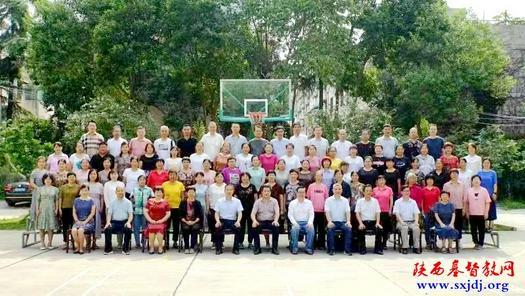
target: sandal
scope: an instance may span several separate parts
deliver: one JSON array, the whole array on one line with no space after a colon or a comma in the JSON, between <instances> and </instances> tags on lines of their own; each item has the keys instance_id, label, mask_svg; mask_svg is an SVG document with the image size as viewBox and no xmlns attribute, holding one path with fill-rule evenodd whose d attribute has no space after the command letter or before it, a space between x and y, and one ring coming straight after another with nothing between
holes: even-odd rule
<instances>
[{"instance_id":1,"label":"sandal","mask_svg":"<svg viewBox=\"0 0 525 296\"><path fill-rule=\"evenodd\" d=\"M441 253L447 253L447 249L443 247L441 249Z\"/></svg>"}]
</instances>

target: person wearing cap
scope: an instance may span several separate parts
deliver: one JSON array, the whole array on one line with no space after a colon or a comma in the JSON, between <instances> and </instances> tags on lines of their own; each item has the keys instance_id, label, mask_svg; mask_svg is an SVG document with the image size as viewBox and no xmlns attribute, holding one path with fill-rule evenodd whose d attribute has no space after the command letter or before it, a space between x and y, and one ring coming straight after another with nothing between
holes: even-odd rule
<instances>
[{"instance_id":1,"label":"person wearing cap","mask_svg":"<svg viewBox=\"0 0 525 296\"><path fill-rule=\"evenodd\" d=\"M401 248L403 254L408 254L409 241L408 230L412 230L414 252L417 254L421 253L419 249L420 245L419 236L420 232L419 223L419 211L417 203L410 196L411 192L409 187L406 184L402 189L402 198L397 199L394 204L393 212L396 216L397 228L401 233L401 238L402 244Z\"/></svg>"},{"instance_id":2,"label":"person wearing cap","mask_svg":"<svg viewBox=\"0 0 525 296\"><path fill-rule=\"evenodd\" d=\"M342 160L347 163L348 163L349 167L349 172L358 172L364 165L364 161L362 157L358 155L358 150L356 145L351 145L349 149L349 155Z\"/></svg>"},{"instance_id":3,"label":"person wearing cap","mask_svg":"<svg viewBox=\"0 0 525 296\"><path fill-rule=\"evenodd\" d=\"M342 187L340 184L336 184L333 189L334 195L325 200L324 207L327 224L327 249L329 255L335 255L335 235L337 231L342 231L344 238L344 254L348 256L352 255L351 251L352 239L352 230L350 208L349 201L341 195L342 191Z\"/></svg>"},{"instance_id":4,"label":"person wearing cap","mask_svg":"<svg viewBox=\"0 0 525 296\"><path fill-rule=\"evenodd\" d=\"M393 158L395 155L395 150L398 145L399 145L399 141L394 137L392 135L393 130L391 125L389 124L384 124L383 127L383 135L380 137L376 139L375 144L377 145L378 144L382 146L383 150L383 156L386 158Z\"/></svg>"},{"instance_id":5,"label":"person wearing cap","mask_svg":"<svg viewBox=\"0 0 525 296\"><path fill-rule=\"evenodd\" d=\"M347 141L347 131L344 129L339 129L338 132L338 140L333 142L331 146L331 147L336 148L337 154L337 158L341 159L342 160L349 156L350 150L350 148L353 144L349 141Z\"/></svg>"},{"instance_id":6,"label":"person wearing cap","mask_svg":"<svg viewBox=\"0 0 525 296\"><path fill-rule=\"evenodd\" d=\"M99 145L98 153L92 156L90 160L90 164L91 168L97 170L98 172L103 170L104 168L103 163L106 158L110 160L111 164L111 169L115 169L115 160L114 156L109 153L108 147L106 142L101 142Z\"/></svg>"},{"instance_id":7,"label":"person wearing cap","mask_svg":"<svg viewBox=\"0 0 525 296\"><path fill-rule=\"evenodd\" d=\"M61 142L55 142L53 146L54 152L55 153L50 154L47 159L47 168L50 173L55 174L58 172L58 162L62 159L66 161L66 165L69 161L69 157L62 151L63 146Z\"/></svg>"},{"instance_id":8,"label":"person wearing cap","mask_svg":"<svg viewBox=\"0 0 525 296\"><path fill-rule=\"evenodd\" d=\"M226 194L216 202L214 206L215 230L215 241L216 255L219 255L223 253L223 245L225 232L230 231L235 234L232 252L237 255L239 254L239 245L241 233L240 232L241 223L243 208L240 200L233 196L235 187L230 184L225 186L224 194Z\"/></svg>"},{"instance_id":9,"label":"person wearing cap","mask_svg":"<svg viewBox=\"0 0 525 296\"><path fill-rule=\"evenodd\" d=\"M359 247L360 254L363 255L367 253L365 239L366 231L373 231L375 235L375 240L374 253L381 255L383 255L383 246L382 239L383 227L380 222L380 217L381 209L378 200L372 196L373 191L371 185L366 185L364 189L364 197L356 201L355 212L358 223Z\"/></svg>"},{"instance_id":10,"label":"person wearing cap","mask_svg":"<svg viewBox=\"0 0 525 296\"><path fill-rule=\"evenodd\" d=\"M448 192L450 197L450 203L454 204L455 212L454 227L458 232L458 237L460 240L462 236L463 224L463 219L466 215L465 206L467 195L468 186L459 180L459 173L458 169L451 169L449 173L450 181L446 182L443 187L443 191Z\"/></svg>"},{"instance_id":11,"label":"person wearing cap","mask_svg":"<svg viewBox=\"0 0 525 296\"><path fill-rule=\"evenodd\" d=\"M277 126L275 129L275 138L270 141L273 147L274 153L275 154L276 154L278 158L280 158L286 154L286 147L288 143L289 145L289 140L286 138L284 138L285 131L283 126Z\"/></svg>"},{"instance_id":12,"label":"person wearing cap","mask_svg":"<svg viewBox=\"0 0 525 296\"><path fill-rule=\"evenodd\" d=\"M459 159L457 156L453 155L454 145L453 143L449 142L445 142L444 147L444 152L442 156L440 158L445 168L448 170L459 167Z\"/></svg>"}]
</instances>

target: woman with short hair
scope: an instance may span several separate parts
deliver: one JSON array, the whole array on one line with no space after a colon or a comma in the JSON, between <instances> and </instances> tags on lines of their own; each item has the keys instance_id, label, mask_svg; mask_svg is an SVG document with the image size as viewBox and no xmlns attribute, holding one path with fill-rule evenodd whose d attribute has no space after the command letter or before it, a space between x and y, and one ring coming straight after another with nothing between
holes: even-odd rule
<instances>
[{"instance_id":1,"label":"woman with short hair","mask_svg":"<svg viewBox=\"0 0 525 296\"><path fill-rule=\"evenodd\" d=\"M58 162L58 169L54 176L55 180L55 184L59 187L67 183L67 176L69 172L67 164L67 161L64 159L59 159Z\"/></svg>"},{"instance_id":2,"label":"woman with short hair","mask_svg":"<svg viewBox=\"0 0 525 296\"><path fill-rule=\"evenodd\" d=\"M156 166L156 162L159 158L154 146L151 142L150 142L146 144L145 149L145 153L141 156L140 157L140 168L144 170L148 175L150 171L151 171L155 170Z\"/></svg>"},{"instance_id":3,"label":"woman with short hair","mask_svg":"<svg viewBox=\"0 0 525 296\"><path fill-rule=\"evenodd\" d=\"M36 190L36 198L35 202L36 214L36 227L40 232L41 246L40 250L53 249L52 243L54 231L57 229L56 217L58 213L58 200L59 190L54 185L54 180L53 175L45 173L42 177L40 181L44 185ZM47 246L45 242L45 235L47 232L48 241Z\"/></svg>"},{"instance_id":4,"label":"woman with short hair","mask_svg":"<svg viewBox=\"0 0 525 296\"><path fill-rule=\"evenodd\" d=\"M308 160L310 165L310 170L313 174L314 173L321 167L321 161L318 155L317 154L317 147L314 145L309 145L307 149L307 155L304 160Z\"/></svg>"},{"instance_id":5,"label":"woman with short hair","mask_svg":"<svg viewBox=\"0 0 525 296\"><path fill-rule=\"evenodd\" d=\"M131 167L132 165L131 166L132 155L130 154L130 150L129 146L127 142L123 142L120 146L120 152L119 156L116 157L115 162L115 167L118 173L122 176L125 170ZM137 157L133 156L133 158L137 159L138 162L139 160Z\"/></svg>"},{"instance_id":6,"label":"woman with short hair","mask_svg":"<svg viewBox=\"0 0 525 296\"><path fill-rule=\"evenodd\" d=\"M86 184L88 187L90 196L93 200L95 204L96 208L95 221L95 238L92 243L92 249L98 249L98 246L96 244L96 240L101 238L102 228L102 219L104 211L104 196L103 198L104 191L104 187L99 181L99 176L97 170L90 170L88 176L88 181Z\"/></svg>"},{"instance_id":7,"label":"woman with short hair","mask_svg":"<svg viewBox=\"0 0 525 296\"><path fill-rule=\"evenodd\" d=\"M372 163L373 165L373 161L371 156L366 156L364 162L364 167L359 170L358 173L359 177L359 181L365 185L368 185L375 186L379 174L377 169L373 168Z\"/></svg>"},{"instance_id":8,"label":"woman with short hair","mask_svg":"<svg viewBox=\"0 0 525 296\"><path fill-rule=\"evenodd\" d=\"M301 185L306 188L312 183L314 178L314 174L311 170L309 160L305 159L301 161L301 166L298 173L299 175L298 179Z\"/></svg>"},{"instance_id":9,"label":"woman with short hair","mask_svg":"<svg viewBox=\"0 0 525 296\"><path fill-rule=\"evenodd\" d=\"M81 166L82 160L86 159L87 160L89 161L90 157L84 152L84 148L81 142L77 142L76 146L75 147L75 153L71 154L69 158L69 163L71 171L72 171L77 174L82 169Z\"/></svg>"},{"instance_id":10,"label":"woman with short hair","mask_svg":"<svg viewBox=\"0 0 525 296\"><path fill-rule=\"evenodd\" d=\"M194 254L197 242L197 237L202 226L203 216L203 209L201 204L196 198L196 189L191 187L186 190L187 195L186 199L182 201L179 208L181 217L181 226L184 243L185 254ZM190 241L190 236L191 238L191 244Z\"/></svg>"},{"instance_id":11,"label":"woman with short hair","mask_svg":"<svg viewBox=\"0 0 525 296\"><path fill-rule=\"evenodd\" d=\"M436 233L438 237L442 240L441 249L441 253L449 253L452 246L452 241L457 239L458 235L458 231L454 227L455 220L456 216L455 212L455 208L453 204L449 202L450 195L449 192L443 191L441 193L439 202L434 206L433 210L436 222Z\"/></svg>"},{"instance_id":12,"label":"woman with short hair","mask_svg":"<svg viewBox=\"0 0 525 296\"><path fill-rule=\"evenodd\" d=\"M164 193L162 187L156 187L154 194L154 198L149 199L144 209L144 216L148 223L146 231L146 234L148 238L149 250L149 254L154 254L155 250L155 242L157 242L158 250L157 249L158 254L162 254L164 250L164 235L166 231L166 226L167 222L170 218L171 212L168 202L163 199Z\"/></svg>"},{"instance_id":13,"label":"woman with short hair","mask_svg":"<svg viewBox=\"0 0 525 296\"><path fill-rule=\"evenodd\" d=\"M492 168L492 161L488 158L484 158L482 162L482 170L478 172L478 175L481 179L481 186L485 188L488 192L491 199L490 209L488 214L487 221L489 221L487 231L491 231L493 227L493 221L497 219L496 206L498 186L498 179L497 174Z\"/></svg>"},{"instance_id":14,"label":"woman with short hair","mask_svg":"<svg viewBox=\"0 0 525 296\"><path fill-rule=\"evenodd\" d=\"M46 168L46 157L41 156L36 159L36 167L31 173L29 179L29 186L32 192L32 196L30 208L30 220L34 223L36 223L36 211L37 199L38 191L40 187L44 186L43 179L42 179L45 174L50 174ZM36 225L37 224L32 224L32 230Z\"/></svg>"},{"instance_id":15,"label":"woman with short hair","mask_svg":"<svg viewBox=\"0 0 525 296\"><path fill-rule=\"evenodd\" d=\"M221 171L227 166L228 160L228 159L232 157L230 143L226 141L225 140L223 144L221 147L219 152L216 157L214 161L215 165L215 171Z\"/></svg>"},{"instance_id":16,"label":"woman with short hair","mask_svg":"<svg viewBox=\"0 0 525 296\"><path fill-rule=\"evenodd\" d=\"M59 214L62 220L62 225L63 241L67 243L67 239L68 230L72 227L73 223L73 204L75 199L78 195L80 187L81 186L77 183L76 174L70 172L67 176L67 183L59 187Z\"/></svg>"},{"instance_id":17,"label":"woman with short hair","mask_svg":"<svg viewBox=\"0 0 525 296\"><path fill-rule=\"evenodd\" d=\"M73 207L73 216L74 224L71 230L71 234L73 238L75 247L76 247L74 253L79 254L84 254L84 243L86 234L90 235L94 232L95 226L95 222L94 218L96 213L96 207L95 203L89 194L89 187L85 184L80 186L79 197L74 200Z\"/></svg>"},{"instance_id":18,"label":"woman with short hair","mask_svg":"<svg viewBox=\"0 0 525 296\"><path fill-rule=\"evenodd\" d=\"M471 229L472 238L475 245L474 249L479 250L483 248L486 228L485 222L489 215L489 211L491 202L490 195L486 188L481 186L481 179L478 175L474 175L471 179L472 186L467 190L466 211Z\"/></svg>"}]
</instances>

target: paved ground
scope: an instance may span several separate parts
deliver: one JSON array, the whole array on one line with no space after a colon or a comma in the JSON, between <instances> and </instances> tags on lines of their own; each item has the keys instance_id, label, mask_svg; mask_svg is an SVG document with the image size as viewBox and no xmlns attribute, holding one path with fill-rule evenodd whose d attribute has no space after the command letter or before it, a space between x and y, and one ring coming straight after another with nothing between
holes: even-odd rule
<instances>
[{"instance_id":1,"label":"paved ground","mask_svg":"<svg viewBox=\"0 0 525 296\"><path fill-rule=\"evenodd\" d=\"M458 259L463 272L467 261L477 262L481 268L485 260L495 261L499 266L508 260L514 261L516 275L512 277L478 277L485 284L492 282L509 282L507 295L525 295L525 277L523 273L525 261L525 211L500 212L501 221L517 222L518 232L501 232L501 249L488 247L481 251L473 251L469 236L464 241L465 250L458 254L439 254L425 251L422 255L402 255L390 249L382 256L371 254L348 257L338 254L332 257L320 252L312 256L301 254L294 257L281 247L281 256L264 253L256 257L247 250L241 251L241 255L235 256L227 251L219 257L210 251L207 239L205 253L196 255L184 255L172 250L163 255L148 255L134 249L130 256L118 254L104 256L100 250L84 255L66 254L63 250L40 251L38 246L32 246L25 249L20 248L20 231L0 231L0 295L198 295L339 295L360 292L370 295L457 295L466 294L457 290L434 291L418 290L416 282L472 282L476 279L463 274L456 279L444 276L412 277L413 264L424 261L428 273L436 261L441 261L448 272L453 259ZM484 291L481 295L498 295L503 294L499 291ZM284 247L286 238L282 235L281 242ZM55 242L59 243L60 237L56 237Z\"/></svg>"}]
</instances>

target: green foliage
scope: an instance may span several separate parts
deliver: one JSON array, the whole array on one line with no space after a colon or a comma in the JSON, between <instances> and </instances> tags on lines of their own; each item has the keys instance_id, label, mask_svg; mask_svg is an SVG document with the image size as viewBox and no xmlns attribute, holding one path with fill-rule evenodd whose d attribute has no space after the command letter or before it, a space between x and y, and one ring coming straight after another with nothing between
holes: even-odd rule
<instances>
[{"instance_id":1,"label":"green foliage","mask_svg":"<svg viewBox=\"0 0 525 296\"><path fill-rule=\"evenodd\" d=\"M20 0L3 0L0 4L0 24L2 24L0 38L0 52L2 53L0 56L0 80L12 81L14 79L19 77L19 71L23 64L24 58L24 52L27 45L27 33L25 19L27 12L27 2Z\"/></svg>"},{"instance_id":2,"label":"green foliage","mask_svg":"<svg viewBox=\"0 0 525 296\"><path fill-rule=\"evenodd\" d=\"M28 118L17 118L4 129L0 131L0 156L7 165L11 166L11 171L16 170L16 173L20 173L27 176L32 171L36 164L36 159L40 156L47 156L53 152L52 145L55 138L55 128L51 122L44 120L40 120L28 117Z\"/></svg>"},{"instance_id":3,"label":"green foliage","mask_svg":"<svg viewBox=\"0 0 525 296\"><path fill-rule=\"evenodd\" d=\"M26 229L26 221L28 217L29 216L24 216L24 217L8 219L0 219L0 230L22 230Z\"/></svg>"},{"instance_id":4,"label":"green foliage","mask_svg":"<svg viewBox=\"0 0 525 296\"><path fill-rule=\"evenodd\" d=\"M389 114L371 104L367 104L359 100L349 98L345 98L346 105L338 110L338 112L316 111L306 118L309 127L319 126L323 128L324 137L330 140L337 139L337 135L338 129L342 128L346 129L348 135L348 139L353 142L359 141L359 137L361 130L366 129L370 130L373 139L382 133L383 125L391 122L392 118Z\"/></svg>"},{"instance_id":5,"label":"green foliage","mask_svg":"<svg viewBox=\"0 0 525 296\"><path fill-rule=\"evenodd\" d=\"M101 97L94 99L82 107L80 111L75 112L68 117L66 127L66 132L63 139L64 144L69 151L74 151L74 146L85 132L85 128L89 120L94 120L97 124L97 130L107 139L111 132L114 125L119 123L122 127L122 136L128 139L135 137L137 126L144 126L147 132L146 136L151 139L158 137L158 125L148 116L136 116L139 114L147 114L147 106L130 99L114 96L116 97Z\"/></svg>"}]
</instances>

